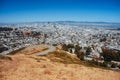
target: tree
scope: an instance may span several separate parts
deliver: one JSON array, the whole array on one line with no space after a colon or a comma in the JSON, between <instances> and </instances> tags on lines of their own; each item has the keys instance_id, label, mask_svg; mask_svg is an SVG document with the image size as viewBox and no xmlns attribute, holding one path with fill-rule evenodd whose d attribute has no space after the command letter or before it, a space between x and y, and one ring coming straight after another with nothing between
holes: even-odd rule
<instances>
[{"instance_id":1,"label":"tree","mask_svg":"<svg viewBox=\"0 0 120 80\"><path fill-rule=\"evenodd\" d=\"M78 45L76 45L75 48L75 53L81 52L79 51L83 48Z\"/></svg>"},{"instance_id":2,"label":"tree","mask_svg":"<svg viewBox=\"0 0 120 80\"><path fill-rule=\"evenodd\" d=\"M112 60L116 61L120 61L120 52L118 50L116 53L116 50L108 49L104 50L103 50L102 56L104 57L104 60L110 62Z\"/></svg>"},{"instance_id":3,"label":"tree","mask_svg":"<svg viewBox=\"0 0 120 80\"><path fill-rule=\"evenodd\" d=\"M117 66L117 64L116 63L112 63L111 68L116 68Z\"/></svg>"},{"instance_id":4,"label":"tree","mask_svg":"<svg viewBox=\"0 0 120 80\"><path fill-rule=\"evenodd\" d=\"M120 69L120 63L117 67Z\"/></svg>"},{"instance_id":5,"label":"tree","mask_svg":"<svg viewBox=\"0 0 120 80\"><path fill-rule=\"evenodd\" d=\"M78 51L77 56L80 60L84 60L84 53L83 52L79 52Z\"/></svg>"},{"instance_id":6,"label":"tree","mask_svg":"<svg viewBox=\"0 0 120 80\"><path fill-rule=\"evenodd\" d=\"M74 44L68 44L67 47L70 48L74 48Z\"/></svg>"},{"instance_id":7,"label":"tree","mask_svg":"<svg viewBox=\"0 0 120 80\"><path fill-rule=\"evenodd\" d=\"M101 41L99 42L104 42L108 39L105 38L103 38L99 40Z\"/></svg>"},{"instance_id":8,"label":"tree","mask_svg":"<svg viewBox=\"0 0 120 80\"><path fill-rule=\"evenodd\" d=\"M62 49L66 51L68 51L68 48L66 44L63 44Z\"/></svg>"},{"instance_id":9,"label":"tree","mask_svg":"<svg viewBox=\"0 0 120 80\"><path fill-rule=\"evenodd\" d=\"M86 57L88 54L89 56L92 51L91 47L87 47L86 50Z\"/></svg>"},{"instance_id":10,"label":"tree","mask_svg":"<svg viewBox=\"0 0 120 80\"><path fill-rule=\"evenodd\" d=\"M84 52L80 53L80 60L84 60L84 53L82 53Z\"/></svg>"},{"instance_id":11,"label":"tree","mask_svg":"<svg viewBox=\"0 0 120 80\"><path fill-rule=\"evenodd\" d=\"M109 62L104 61L101 66L106 67L107 67L108 63Z\"/></svg>"}]
</instances>

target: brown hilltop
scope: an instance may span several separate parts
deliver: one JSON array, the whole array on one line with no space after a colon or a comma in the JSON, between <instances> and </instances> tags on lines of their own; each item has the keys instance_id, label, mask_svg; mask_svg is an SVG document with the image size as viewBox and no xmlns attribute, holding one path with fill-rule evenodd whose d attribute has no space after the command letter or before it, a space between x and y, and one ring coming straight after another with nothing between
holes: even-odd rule
<instances>
[{"instance_id":1,"label":"brown hilltop","mask_svg":"<svg viewBox=\"0 0 120 80\"><path fill-rule=\"evenodd\" d=\"M58 50L60 51L49 52L51 53L44 56L27 55L28 53L26 54L25 55L26 51L28 48L26 49L22 51L21 50L19 54L12 55L10 55L6 56L10 58L11 59L6 58L8 59L4 58L0 59L0 80L120 80L120 73L119 71L107 70L99 68L91 67L90 67L83 65L81 61L74 55L67 53L64 51ZM32 48L34 46L31 46L30 49ZM24 54L20 54L21 52L24 53ZM30 52L29 50L28 52Z\"/></svg>"}]
</instances>

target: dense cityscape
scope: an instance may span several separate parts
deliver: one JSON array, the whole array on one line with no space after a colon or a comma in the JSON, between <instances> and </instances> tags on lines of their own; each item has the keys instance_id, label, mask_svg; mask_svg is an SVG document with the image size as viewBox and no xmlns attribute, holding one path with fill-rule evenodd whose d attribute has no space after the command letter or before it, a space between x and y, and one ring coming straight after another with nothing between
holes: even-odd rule
<instances>
[{"instance_id":1,"label":"dense cityscape","mask_svg":"<svg viewBox=\"0 0 120 80\"><path fill-rule=\"evenodd\" d=\"M94 23L84 22L71 22L67 21L65 22L39 22L29 23L11 24L1 24L0 29L0 54L7 54L10 52L21 48L27 46L34 44L47 44L55 46L60 45L63 47L62 49L71 53L75 53L81 60L87 60L91 61L94 60L94 61L102 63L106 61L111 61L112 63L106 65L109 66L109 67L112 66L114 67L112 68L120 68L120 28L120 24L104 23L98 23L92 22ZM106 58L106 54L107 50L109 55ZM115 53L114 57L111 57L111 54ZM115 65L116 63L116 66L114 66ZM82 56L84 57L81 57ZM119 58L116 58L117 57ZM113 64L114 62L114 65Z\"/></svg>"},{"instance_id":2,"label":"dense cityscape","mask_svg":"<svg viewBox=\"0 0 120 80\"><path fill-rule=\"evenodd\" d=\"M120 80L120 0L0 0L0 80Z\"/></svg>"}]
</instances>

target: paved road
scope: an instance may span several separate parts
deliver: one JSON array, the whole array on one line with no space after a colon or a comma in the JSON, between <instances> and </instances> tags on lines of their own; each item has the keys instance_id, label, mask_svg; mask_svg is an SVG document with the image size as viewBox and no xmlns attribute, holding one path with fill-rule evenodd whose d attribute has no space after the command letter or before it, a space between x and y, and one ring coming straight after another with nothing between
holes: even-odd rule
<instances>
[{"instance_id":1,"label":"paved road","mask_svg":"<svg viewBox=\"0 0 120 80\"><path fill-rule=\"evenodd\" d=\"M48 54L48 53L56 50L56 48L54 46L46 45L48 48L47 50L40 52L34 54L37 55L43 55Z\"/></svg>"}]
</instances>

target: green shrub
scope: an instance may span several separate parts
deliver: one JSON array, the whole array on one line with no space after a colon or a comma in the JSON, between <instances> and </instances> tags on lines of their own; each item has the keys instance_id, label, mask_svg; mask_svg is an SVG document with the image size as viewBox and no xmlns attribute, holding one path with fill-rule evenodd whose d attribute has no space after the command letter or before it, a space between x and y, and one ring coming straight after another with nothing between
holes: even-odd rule
<instances>
[{"instance_id":1,"label":"green shrub","mask_svg":"<svg viewBox=\"0 0 120 80\"><path fill-rule=\"evenodd\" d=\"M112 63L111 68L116 68L117 66L117 64L116 63Z\"/></svg>"}]
</instances>

